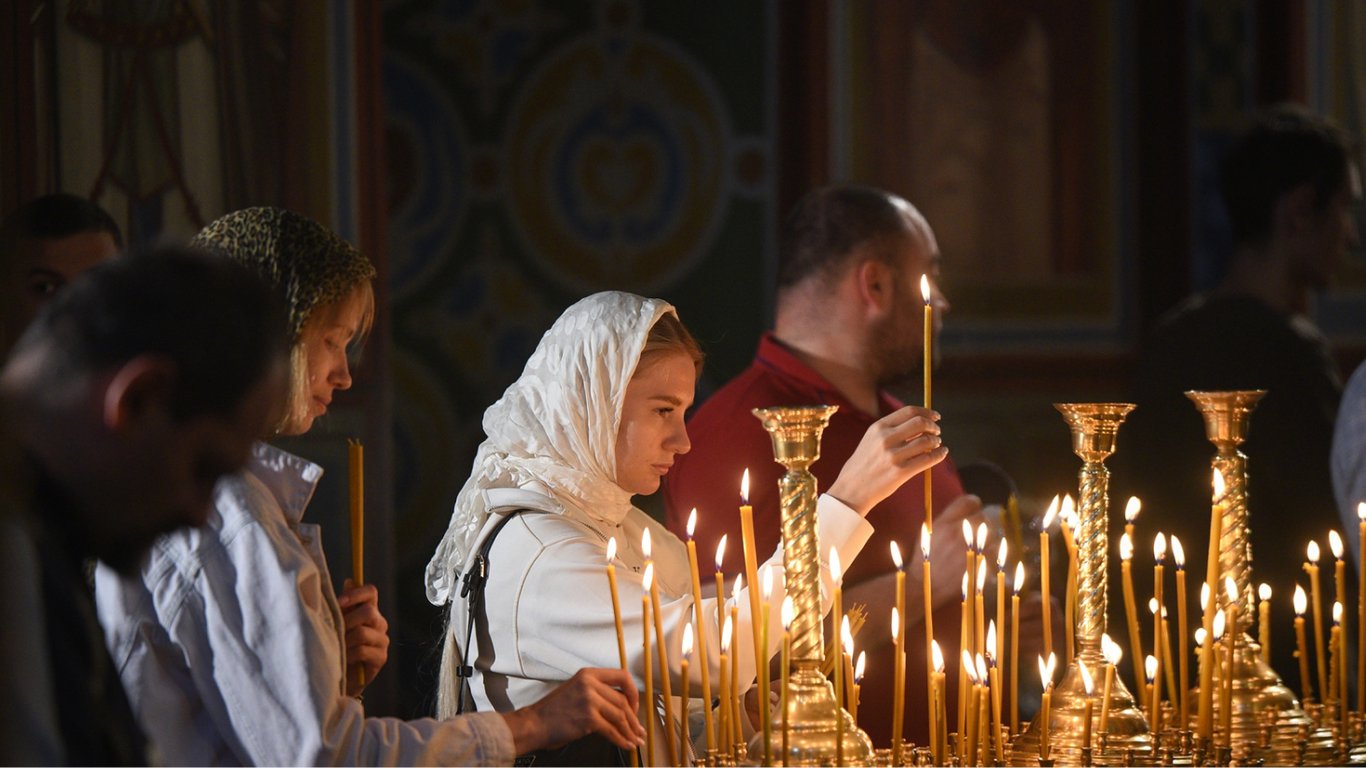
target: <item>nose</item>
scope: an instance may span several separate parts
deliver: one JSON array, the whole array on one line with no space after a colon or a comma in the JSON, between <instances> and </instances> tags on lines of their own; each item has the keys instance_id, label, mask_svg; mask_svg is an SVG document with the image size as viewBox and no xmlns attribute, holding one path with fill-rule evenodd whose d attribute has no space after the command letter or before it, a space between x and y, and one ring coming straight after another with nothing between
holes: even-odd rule
<instances>
[{"instance_id":1,"label":"nose","mask_svg":"<svg viewBox=\"0 0 1366 768\"><path fill-rule=\"evenodd\" d=\"M337 363L334 367L329 377L329 381L336 389L345 390L350 388L352 384L352 378L349 368L349 363L346 355L342 352Z\"/></svg>"},{"instance_id":2,"label":"nose","mask_svg":"<svg viewBox=\"0 0 1366 768\"><path fill-rule=\"evenodd\" d=\"M672 431L666 443L666 448L677 454L684 454L689 452L691 448L690 440L685 425L681 423Z\"/></svg>"}]
</instances>

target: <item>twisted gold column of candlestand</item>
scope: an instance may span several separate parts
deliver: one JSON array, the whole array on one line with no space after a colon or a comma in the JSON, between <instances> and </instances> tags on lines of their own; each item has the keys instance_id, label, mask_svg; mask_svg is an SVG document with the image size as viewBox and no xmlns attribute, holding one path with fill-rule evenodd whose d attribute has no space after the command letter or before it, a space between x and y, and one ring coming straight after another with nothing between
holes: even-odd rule
<instances>
[{"instance_id":1,"label":"twisted gold column of candlestand","mask_svg":"<svg viewBox=\"0 0 1366 768\"><path fill-rule=\"evenodd\" d=\"M842 732L842 756L844 765L869 765L872 757L872 743L846 710L836 712L833 687L820 671L824 645L820 593L820 564L816 531L817 483L807 468L819 458L820 436L836 406L762 408L753 410L771 436L776 460L789 470L779 482L787 594L793 599L794 615L791 627L792 651L787 713L789 724L788 763L827 765L836 764L837 734ZM774 728L771 749L776 764L783 755L782 729Z\"/></svg>"},{"instance_id":2,"label":"twisted gold column of candlestand","mask_svg":"<svg viewBox=\"0 0 1366 768\"><path fill-rule=\"evenodd\" d=\"M1134 405L1121 403L1092 403L1084 404L1056 404L1071 430L1073 451L1084 461L1079 477L1078 586L1078 614L1076 618L1077 655L1054 690L1049 722L1053 757L1059 765L1082 765L1082 734L1086 695L1078 664L1084 663L1096 684L1093 694L1092 763L1096 765L1120 765L1126 749L1141 755L1151 750L1152 742L1147 723L1121 679L1115 678L1110 701L1109 730L1102 750L1099 727L1104 661L1100 648L1101 635L1105 632L1106 612L1109 471L1102 462L1115 451L1117 430ZM1016 765L1037 765L1040 722L1036 719L1013 745L1012 762Z\"/></svg>"},{"instance_id":3,"label":"twisted gold column of candlestand","mask_svg":"<svg viewBox=\"0 0 1366 768\"><path fill-rule=\"evenodd\" d=\"M1292 692L1271 667L1261 660L1259 644L1249 631L1257 614L1253 585L1253 558L1247 500L1247 457L1238 449L1248 435L1250 416L1265 390L1212 392L1192 391L1186 393L1203 415L1207 437L1217 449L1210 465L1224 477L1225 496L1220 499L1223 513L1219 560L1220 582L1215 591L1222 606L1230 602L1222 583L1232 577L1238 592L1238 645L1233 667L1232 738L1234 757L1240 760L1262 760L1271 765L1292 764L1299 760L1299 748L1304 747L1303 762L1308 765L1329 765L1337 761L1331 731L1315 727ZM1220 722L1221 698L1217 694L1224 675L1220 665L1215 665L1215 723ZM1274 716L1270 742L1263 745L1260 728ZM1309 738L1306 744L1299 743L1306 730Z\"/></svg>"}]
</instances>

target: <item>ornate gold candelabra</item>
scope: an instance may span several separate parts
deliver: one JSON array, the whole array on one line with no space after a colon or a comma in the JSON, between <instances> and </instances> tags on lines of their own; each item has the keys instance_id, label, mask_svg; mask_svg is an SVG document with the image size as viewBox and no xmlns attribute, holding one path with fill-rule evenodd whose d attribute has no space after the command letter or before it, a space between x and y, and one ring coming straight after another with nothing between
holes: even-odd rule
<instances>
[{"instance_id":1,"label":"ornate gold candelabra","mask_svg":"<svg viewBox=\"0 0 1366 768\"><path fill-rule=\"evenodd\" d=\"M837 752L845 765L869 765L874 751L869 737L859 729L847 711L836 708L833 687L820 671L824 647L820 590L820 564L816 531L817 482L807 468L820 457L820 435L838 406L762 408L753 410L771 436L776 460L789 470L779 482L787 593L793 600L795 616L790 628L792 647L788 685L788 760L793 764L836 765ZM771 749L776 764L783 756L783 737L781 729L773 728ZM782 712L774 720L781 722Z\"/></svg>"},{"instance_id":2,"label":"ornate gold candelabra","mask_svg":"<svg viewBox=\"0 0 1366 768\"><path fill-rule=\"evenodd\" d=\"M1051 755L1058 765L1081 765L1088 759L1092 765L1122 765L1126 749L1133 754L1148 754L1153 744L1147 722L1120 678L1116 677L1111 694L1108 731L1102 740L1098 725L1102 691L1098 685L1092 694L1093 738L1089 755L1083 755L1082 725L1087 697L1078 664L1083 662L1097 683L1102 679L1105 662L1099 647L1106 623L1108 472L1103 461L1114 452L1118 428L1134 405L1121 403L1089 403L1081 404L1055 404L1071 429L1073 451L1084 461L1080 474L1079 528L1076 539L1078 551L1078 608L1076 620L1077 655L1054 689L1049 720ZM1018 766L1038 766L1040 725L1037 718L1013 745L1012 762Z\"/></svg>"},{"instance_id":3,"label":"ornate gold candelabra","mask_svg":"<svg viewBox=\"0 0 1366 768\"><path fill-rule=\"evenodd\" d=\"M1266 390L1214 392L1186 391L1203 416L1207 437L1217 449L1210 465L1224 476L1225 496L1220 500L1223 513L1219 550L1219 585L1212 585L1221 605L1230 603L1222 583L1232 577L1238 593L1238 625L1225 634L1225 638L1238 637L1233 668L1232 743L1234 758L1244 761L1260 759L1271 765L1295 764L1326 765L1336 762L1332 732L1315 726L1294 695L1270 666L1261 660L1259 643L1247 630L1257 615L1252 576L1253 561L1247 503L1247 457L1238 449L1247 437L1251 413ZM1224 674L1219 665L1214 666L1216 692ZM1220 696L1214 695L1215 722L1220 722ZM1274 721L1269 740L1263 737L1263 724Z\"/></svg>"}]
</instances>

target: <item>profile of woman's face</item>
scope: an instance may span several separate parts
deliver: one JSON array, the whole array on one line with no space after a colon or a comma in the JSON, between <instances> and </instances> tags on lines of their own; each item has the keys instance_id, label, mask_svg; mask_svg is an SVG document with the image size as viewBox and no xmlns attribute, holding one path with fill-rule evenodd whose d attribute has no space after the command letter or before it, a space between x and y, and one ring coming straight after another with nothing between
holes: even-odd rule
<instances>
[{"instance_id":1,"label":"profile of woman's face","mask_svg":"<svg viewBox=\"0 0 1366 768\"><path fill-rule=\"evenodd\" d=\"M625 393L616 445L616 483L633 494L646 495L656 492L678 454L685 453L691 448L684 423L685 412L693 402L697 369L692 358L683 352L665 352L645 358L628 385Z\"/></svg>"},{"instance_id":2,"label":"profile of woman's face","mask_svg":"<svg viewBox=\"0 0 1366 768\"><path fill-rule=\"evenodd\" d=\"M301 384L294 382L297 389L292 405L294 411L280 432L289 435L304 434L310 429L315 419L325 414L330 406L336 391L349 389L352 383L347 356L348 346L360 331L367 304L365 292L358 290L331 304L315 309L306 322L299 339L306 361L303 371L306 380Z\"/></svg>"}]
</instances>

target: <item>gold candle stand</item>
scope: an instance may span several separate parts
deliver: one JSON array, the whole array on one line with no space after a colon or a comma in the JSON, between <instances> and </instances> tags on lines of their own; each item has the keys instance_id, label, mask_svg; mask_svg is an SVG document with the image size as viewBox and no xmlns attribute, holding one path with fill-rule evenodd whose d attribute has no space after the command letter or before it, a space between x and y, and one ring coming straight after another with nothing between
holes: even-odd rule
<instances>
[{"instance_id":1,"label":"gold candle stand","mask_svg":"<svg viewBox=\"0 0 1366 768\"><path fill-rule=\"evenodd\" d=\"M789 470L779 481L780 502L787 594L792 598L795 616L790 628L792 646L788 684L787 719L788 723L787 760L793 764L835 765L838 748L844 765L871 765L873 754L872 742L843 708L836 712L833 687L820 671L824 646L820 592L820 565L816 527L817 484L808 467L820 457L820 436L837 406L760 408L752 411L771 435L776 460ZM784 762L782 729L774 728L770 747L776 764ZM783 713L777 714L775 722L783 721ZM762 747L762 733L757 746Z\"/></svg>"},{"instance_id":2,"label":"gold candle stand","mask_svg":"<svg viewBox=\"0 0 1366 768\"><path fill-rule=\"evenodd\" d=\"M1219 561L1219 584L1210 586L1222 606L1229 602L1223 583L1232 577L1238 593L1237 627L1228 628L1225 639L1239 635L1233 666L1232 739L1233 756L1241 761L1262 759L1268 765L1330 765L1338 762L1331 730L1315 727L1292 692L1273 669L1260 658L1260 645L1248 631L1257 615L1252 575L1253 561L1247 503L1247 457L1238 449L1248 435L1250 416L1265 390L1215 392L1193 391L1185 392L1203 415L1207 437L1217 449L1210 465L1224 476L1225 491ZM1214 666L1215 695L1213 699L1215 723L1221 722L1219 687L1224 679L1220 664ZM1269 739L1263 737L1263 725L1274 720Z\"/></svg>"},{"instance_id":3,"label":"gold candle stand","mask_svg":"<svg viewBox=\"0 0 1366 768\"><path fill-rule=\"evenodd\" d=\"M1144 755L1151 753L1152 741L1147 722L1120 678L1116 677L1112 687L1107 735L1101 740L1097 721L1091 729L1095 736L1089 755L1085 754L1082 737L1086 698L1078 662L1085 664L1096 682L1102 679L1105 662L1099 645L1106 626L1108 471L1103 461L1114 452L1118 428L1134 405L1121 403L1089 403L1081 404L1055 404L1071 429L1073 451L1084 461L1080 474L1078 550L1078 607L1075 633L1078 653L1053 691L1049 721L1051 757L1058 765L1123 765L1126 753ZM1013 743L1012 764L1019 766L1038 766L1040 725L1037 718ZM1094 689L1092 713L1097 720L1103 691L1099 684Z\"/></svg>"}]
</instances>

